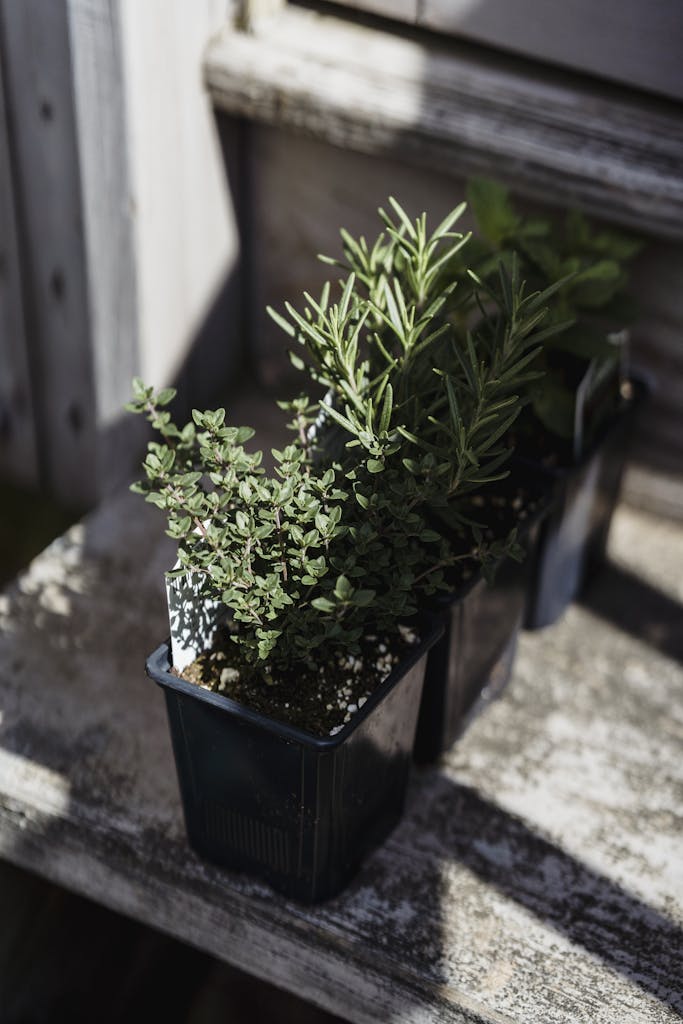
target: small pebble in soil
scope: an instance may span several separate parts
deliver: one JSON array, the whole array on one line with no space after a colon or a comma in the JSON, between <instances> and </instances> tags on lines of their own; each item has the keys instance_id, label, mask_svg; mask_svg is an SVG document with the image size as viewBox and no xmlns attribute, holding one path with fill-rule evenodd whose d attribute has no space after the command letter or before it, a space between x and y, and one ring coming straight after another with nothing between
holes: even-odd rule
<instances>
[{"instance_id":1,"label":"small pebble in soil","mask_svg":"<svg viewBox=\"0 0 683 1024\"><path fill-rule=\"evenodd\" d=\"M210 651L205 652L182 673L183 678L227 697L275 720L289 723L317 736L336 736L365 703L375 688L389 676L410 646L420 640L413 627L401 625L395 636L367 637L360 643L360 651L354 654L338 653L330 662L299 665L291 674L272 679L277 674L272 666L265 666L260 678L235 659L234 647L228 634Z\"/></svg>"},{"instance_id":2,"label":"small pebble in soil","mask_svg":"<svg viewBox=\"0 0 683 1024\"><path fill-rule=\"evenodd\" d=\"M415 644L419 639L415 631L410 627L401 624L399 627L399 632L403 641L408 644Z\"/></svg>"}]
</instances>

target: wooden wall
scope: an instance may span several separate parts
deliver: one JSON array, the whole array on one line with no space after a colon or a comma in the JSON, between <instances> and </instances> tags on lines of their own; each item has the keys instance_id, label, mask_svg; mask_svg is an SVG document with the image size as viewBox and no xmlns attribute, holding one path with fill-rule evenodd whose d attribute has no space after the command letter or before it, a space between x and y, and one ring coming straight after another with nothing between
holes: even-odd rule
<instances>
[{"instance_id":1,"label":"wooden wall","mask_svg":"<svg viewBox=\"0 0 683 1024\"><path fill-rule=\"evenodd\" d=\"M16 221L19 227L26 338L31 371L37 440L43 482L69 504L90 497L90 467L94 467L96 407L93 389L93 355L90 343L85 244L80 197L80 175L66 6L63 0L45 4L38 0L2 0L0 7L3 67L14 174Z\"/></svg>"},{"instance_id":2,"label":"wooden wall","mask_svg":"<svg viewBox=\"0 0 683 1024\"><path fill-rule=\"evenodd\" d=\"M33 398L29 370L18 246L14 181L12 172L4 92L0 75L0 476L11 477L26 486L35 486L38 480L38 465L33 413Z\"/></svg>"},{"instance_id":3,"label":"wooden wall","mask_svg":"<svg viewBox=\"0 0 683 1024\"><path fill-rule=\"evenodd\" d=\"M15 382L30 380L35 415L34 427L40 472L30 470L31 429L21 429L16 409L12 411L13 433L0 449L0 472L26 482L36 481L70 505L89 506L131 472L140 447L142 423L123 413L133 375L141 374L158 386L180 379L199 404L236 363L238 313L235 281L239 248L233 195L228 175L234 138L220 137L201 75L202 54L208 40L227 20L232 0L113 0L0 0L0 43L9 131L0 128L0 173L14 172L12 192L3 179L0 194L3 258L9 269L0 286L0 393L4 405L25 393ZM12 241L14 223L18 226L19 250Z\"/></svg>"}]
</instances>

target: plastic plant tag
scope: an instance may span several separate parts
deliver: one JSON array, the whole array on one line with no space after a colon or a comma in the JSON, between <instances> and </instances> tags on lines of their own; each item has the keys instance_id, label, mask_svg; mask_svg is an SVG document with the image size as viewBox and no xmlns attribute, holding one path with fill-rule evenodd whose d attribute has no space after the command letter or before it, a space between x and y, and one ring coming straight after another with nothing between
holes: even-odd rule
<instances>
[{"instance_id":1,"label":"plastic plant tag","mask_svg":"<svg viewBox=\"0 0 683 1024\"><path fill-rule=\"evenodd\" d=\"M175 669L181 672L203 652L211 647L218 626L222 617L221 612L225 610L221 602L207 599L202 593L202 578L195 572L176 577L166 576L166 589L171 640L172 662ZM176 564L174 571L178 569Z\"/></svg>"},{"instance_id":2,"label":"plastic plant tag","mask_svg":"<svg viewBox=\"0 0 683 1024\"><path fill-rule=\"evenodd\" d=\"M541 564L539 579L537 585L539 593L538 601L544 612L546 624L554 622L579 592L584 575L586 552L595 510L603 464L603 452L599 451L589 461L576 489L566 507L556 534L547 545Z\"/></svg>"},{"instance_id":3,"label":"plastic plant tag","mask_svg":"<svg viewBox=\"0 0 683 1024\"><path fill-rule=\"evenodd\" d=\"M592 359L577 389L575 398L573 455L576 462L580 461L590 440L590 420L605 400L611 389L617 394L621 385L624 355L621 343L621 336L612 335L608 337L614 346L614 355L602 360Z\"/></svg>"},{"instance_id":4,"label":"plastic plant tag","mask_svg":"<svg viewBox=\"0 0 683 1024\"><path fill-rule=\"evenodd\" d=\"M616 347L618 353L619 367L619 382L621 388L630 376L631 364L631 342L630 331L625 328L618 331L607 334L608 341Z\"/></svg>"}]
</instances>

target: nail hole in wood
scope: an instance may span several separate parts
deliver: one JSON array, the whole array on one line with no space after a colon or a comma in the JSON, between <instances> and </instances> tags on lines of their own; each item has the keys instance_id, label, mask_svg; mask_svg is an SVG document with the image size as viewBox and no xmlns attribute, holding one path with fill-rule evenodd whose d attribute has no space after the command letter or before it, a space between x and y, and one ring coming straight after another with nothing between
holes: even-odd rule
<instances>
[{"instance_id":1,"label":"nail hole in wood","mask_svg":"<svg viewBox=\"0 0 683 1024\"><path fill-rule=\"evenodd\" d=\"M67 420L73 432L77 434L80 433L83 428L83 414L81 409L77 403L73 401L70 405L67 411Z\"/></svg>"},{"instance_id":2,"label":"nail hole in wood","mask_svg":"<svg viewBox=\"0 0 683 1024\"><path fill-rule=\"evenodd\" d=\"M61 301L64 296L66 284L64 274L60 269L56 269L51 275L50 280L50 289L54 298L58 301Z\"/></svg>"},{"instance_id":3,"label":"nail hole in wood","mask_svg":"<svg viewBox=\"0 0 683 1024\"><path fill-rule=\"evenodd\" d=\"M54 116L54 109L52 103L48 100L42 100L40 104L40 115L43 120L48 122L52 120Z\"/></svg>"},{"instance_id":4,"label":"nail hole in wood","mask_svg":"<svg viewBox=\"0 0 683 1024\"><path fill-rule=\"evenodd\" d=\"M0 405L0 441L4 442L10 439L12 432L12 422L8 411L4 406Z\"/></svg>"}]
</instances>

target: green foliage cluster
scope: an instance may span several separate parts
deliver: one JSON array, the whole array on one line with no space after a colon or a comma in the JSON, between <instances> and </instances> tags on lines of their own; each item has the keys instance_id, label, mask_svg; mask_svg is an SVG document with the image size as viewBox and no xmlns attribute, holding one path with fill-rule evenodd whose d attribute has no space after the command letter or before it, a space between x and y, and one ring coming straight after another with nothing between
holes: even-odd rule
<instances>
[{"instance_id":1,"label":"green foliage cluster","mask_svg":"<svg viewBox=\"0 0 683 1024\"><path fill-rule=\"evenodd\" d=\"M469 264L486 281L496 276L501 260L507 268L517 258L521 275L531 290L543 290L556 281L562 281L548 303L547 324L568 324L546 346L535 366L542 371L541 382L531 389L530 397L534 413L548 431L563 438L573 437L576 385L590 368L596 380L604 379L608 364L616 371L623 358L624 329L635 314L626 292L629 264L642 249L642 241L613 228L597 227L579 212L571 209L562 217L525 217L514 205L506 188L492 181L478 178L468 184L468 199L478 230L468 251ZM463 265L456 272L462 279L468 272ZM618 374L614 372L615 397L618 393Z\"/></svg>"},{"instance_id":2,"label":"green foliage cluster","mask_svg":"<svg viewBox=\"0 0 683 1024\"><path fill-rule=\"evenodd\" d=\"M294 350L291 361L328 392L321 419L339 427L347 437L347 456L337 453L345 467L359 457L348 449L362 448L370 474L393 469L404 478L402 486L417 489L419 503L430 508L447 508L457 518L457 500L472 490L500 477L500 469L511 452L500 442L520 412L527 388L540 374L532 366L547 339L567 327L562 322L541 327L549 303L562 285L561 281L528 296L514 256L508 270L501 261L492 284L470 271L463 285L456 277L461 251L471 237L451 230L465 208L462 203L430 235L424 214L413 223L394 198L390 200L395 217L379 210L385 229L371 246L342 230L344 260L322 259L349 272L339 283L341 300L332 303L329 282L318 301L307 293L301 313L287 302L286 317L269 308L270 315L304 350L304 359Z\"/></svg>"},{"instance_id":3,"label":"green foliage cluster","mask_svg":"<svg viewBox=\"0 0 683 1024\"><path fill-rule=\"evenodd\" d=\"M169 535L178 542L179 575L189 571L204 579L203 595L224 602L238 627L235 636L243 662L271 681L281 671L322 652L323 658L356 651L367 624L387 634L395 632L397 622L416 612L416 595L430 593L441 582L444 565L449 561L438 533L432 530L404 494L381 491L347 479L338 464L313 463L311 445L300 440L273 454L277 468L270 476L262 470L262 452L249 453L243 445L254 435L251 428L226 426L224 409L193 413L193 421L178 429L165 407L174 396L171 388L156 394L137 379L129 411L146 414L162 440L151 442L144 464L146 479L133 487L167 514ZM295 425L309 424L307 400L302 399Z\"/></svg>"},{"instance_id":4,"label":"green foliage cluster","mask_svg":"<svg viewBox=\"0 0 683 1024\"><path fill-rule=\"evenodd\" d=\"M379 211L385 228L371 246L343 231L345 277L337 285L327 284L319 300L307 294L302 312L287 304L286 315L270 312L298 346L292 361L308 373L319 394L312 402L305 394L283 405L293 414L294 441L282 451L273 451L277 469L269 475L262 468L262 453L246 450L253 431L226 425L224 409L193 413L193 420L182 428L175 425L167 408L174 394L169 388L157 394L137 379L129 410L146 415L161 439L150 443L144 466L146 479L135 487L168 515L168 533L178 542L180 572L192 571L204 579L206 596L223 601L237 625L235 636L243 661L269 680L300 662L357 650L360 636L370 628L390 635L431 594L444 586L455 563L475 559L487 568L507 550L515 552L514 537L488 544L466 510L467 494L504 474L508 450L502 440L519 412L543 343L563 325L542 325L547 304L562 284L554 283L539 293L528 293L515 258L489 280L470 272L459 283L454 275L469 237L453 229L464 207L458 207L430 234L425 215L412 222L394 199L391 214Z\"/></svg>"}]
</instances>

